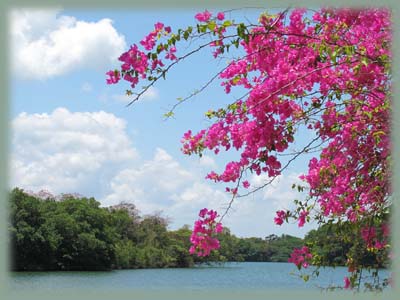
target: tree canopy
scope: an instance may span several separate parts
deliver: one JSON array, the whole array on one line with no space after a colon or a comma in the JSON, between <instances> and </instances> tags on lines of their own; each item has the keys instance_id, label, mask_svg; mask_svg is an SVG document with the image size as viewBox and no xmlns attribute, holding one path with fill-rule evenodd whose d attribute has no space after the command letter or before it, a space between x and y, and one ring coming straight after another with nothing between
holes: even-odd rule
<instances>
[{"instance_id":1,"label":"tree canopy","mask_svg":"<svg viewBox=\"0 0 400 300\"><path fill-rule=\"evenodd\" d=\"M293 247L298 247L303 243L303 239L286 235L280 237L273 235L267 238L238 238L226 228L218 234L221 247L206 257L193 256L189 254L191 229L187 225L177 230L167 230L168 222L166 218L158 214L142 216L134 205L125 203L106 208L100 207L100 203L93 198L71 196L58 199L50 194L45 198L29 194L17 188L11 192L9 228L12 251L11 269L18 271L55 270L103 270L133 268L191 267L195 264L232 261L241 262L246 261L287 262Z\"/></svg>"}]
</instances>

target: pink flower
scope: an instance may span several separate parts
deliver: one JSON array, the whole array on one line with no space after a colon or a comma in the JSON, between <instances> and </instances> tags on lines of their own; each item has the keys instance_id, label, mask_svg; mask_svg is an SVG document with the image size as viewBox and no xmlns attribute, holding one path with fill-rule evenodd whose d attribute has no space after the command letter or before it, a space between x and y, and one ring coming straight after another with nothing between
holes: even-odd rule
<instances>
[{"instance_id":1,"label":"pink flower","mask_svg":"<svg viewBox=\"0 0 400 300\"><path fill-rule=\"evenodd\" d=\"M223 227L221 223L217 223L215 228L215 232L217 233L221 233L223 231Z\"/></svg>"},{"instance_id":2,"label":"pink flower","mask_svg":"<svg viewBox=\"0 0 400 300\"><path fill-rule=\"evenodd\" d=\"M201 209L199 213L199 217L204 218L208 211L208 209L206 208L202 208L204 209Z\"/></svg>"},{"instance_id":3,"label":"pink flower","mask_svg":"<svg viewBox=\"0 0 400 300\"><path fill-rule=\"evenodd\" d=\"M306 211L302 211L300 214L298 221L298 227L300 227L304 226L304 225L306 221L306 217L307 217L309 213Z\"/></svg>"},{"instance_id":4,"label":"pink flower","mask_svg":"<svg viewBox=\"0 0 400 300\"><path fill-rule=\"evenodd\" d=\"M274 219L275 224L280 225L282 225L284 221L287 216L286 212L282 210L278 211L276 213L277 216Z\"/></svg>"},{"instance_id":5,"label":"pink flower","mask_svg":"<svg viewBox=\"0 0 400 300\"><path fill-rule=\"evenodd\" d=\"M114 84L118 83L118 82L120 79L120 72L116 70L114 71L110 71L105 74L109 76L110 77L106 80L107 82L107 84Z\"/></svg>"},{"instance_id":6,"label":"pink flower","mask_svg":"<svg viewBox=\"0 0 400 300\"><path fill-rule=\"evenodd\" d=\"M199 213L200 219L195 222L194 227L190 239L192 245L189 250L190 254L196 254L199 256L205 256L209 255L211 251L220 247L220 243L217 239L213 237L213 233L214 234L222 232L223 228L222 224L218 222L217 224L215 220L218 216L217 212L213 210L208 210L207 208L203 208Z\"/></svg>"},{"instance_id":7,"label":"pink flower","mask_svg":"<svg viewBox=\"0 0 400 300\"><path fill-rule=\"evenodd\" d=\"M164 28L164 24L160 22L158 22L153 26L155 26L155 30L158 32L162 30Z\"/></svg>"},{"instance_id":8,"label":"pink flower","mask_svg":"<svg viewBox=\"0 0 400 300\"><path fill-rule=\"evenodd\" d=\"M219 12L217 15L217 19L221 21L224 20L225 16L223 12Z\"/></svg>"},{"instance_id":9,"label":"pink flower","mask_svg":"<svg viewBox=\"0 0 400 300\"><path fill-rule=\"evenodd\" d=\"M140 43L146 50L152 50L154 47L156 43L156 34L155 32L151 32L151 33L141 40Z\"/></svg>"},{"instance_id":10,"label":"pink flower","mask_svg":"<svg viewBox=\"0 0 400 300\"><path fill-rule=\"evenodd\" d=\"M247 181L243 181L243 183L242 183L244 188L246 188L246 189L250 187L250 183L246 180Z\"/></svg>"},{"instance_id":11,"label":"pink flower","mask_svg":"<svg viewBox=\"0 0 400 300\"><path fill-rule=\"evenodd\" d=\"M300 269L301 267L306 268L310 265L310 262L312 258L312 254L309 252L309 248L306 246L301 247L303 248L295 248L291 254L290 259L289 257L288 262L292 262L293 263Z\"/></svg>"},{"instance_id":12,"label":"pink flower","mask_svg":"<svg viewBox=\"0 0 400 300\"><path fill-rule=\"evenodd\" d=\"M169 49L165 57L166 59L175 60L178 58L175 55L176 51L176 47L174 46L173 46L170 48Z\"/></svg>"},{"instance_id":13,"label":"pink flower","mask_svg":"<svg viewBox=\"0 0 400 300\"><path fill-rule=\"evenodd\" d=\"M210 17L211 17L211 13L206 10L202 13L199 13L195 15L195 18L200 22L205 22L209 21Z\"/></svg>"},{"instance_id":14,"label":"pink flower","mask_svg":"<svg viewBox=\"0 0 400 300\"><path fill-rule=\"evenodd\" d=\"M347 289L351 288L351 283L348 277L346 277L348 276L344 277L344 288Z\"/></svg>"}]
</instances>

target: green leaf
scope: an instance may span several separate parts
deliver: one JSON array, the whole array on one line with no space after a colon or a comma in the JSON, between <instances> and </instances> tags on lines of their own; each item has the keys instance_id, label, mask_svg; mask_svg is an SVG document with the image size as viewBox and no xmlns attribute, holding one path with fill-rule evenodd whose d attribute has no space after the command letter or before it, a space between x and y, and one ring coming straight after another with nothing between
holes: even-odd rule
<instances>
[{"instance_id":1,"label":"green leaf","mask_svg":"<svg viewBox=\"0 0 400 300\"><path fill-rule=\"evenodd\" d=\"M233 23L229 20L225 20L222 25L225 27L231 26L232 24Z\"/></svg>"},{"instance_id":2,"label":"green leaf","mask_svg":"<svg viewBox=\"0 0 400 300\"><path fill-rule=\"evenodd\" d=\"M236 85L240 79L240 76L238 75L236 76L232 79L233 86L234 85Z\"/></svg>"},{"instance_id":3,"label":"green leaf","mask_svg":"<svg viewBox=\"0 0 400 300\"><path fill-rule=\"evenodd\" d=\"M216 27L216 23L214 21L210 21L207 25L207 26L210 31L214 31L215 27Z\"/></svg>"},{"instance_id":4,"label":"green leaf","mask_svg":"<svg viewBox=\"0 0 400 300\"><path fill-rule=\"evenodd\" d=\"M361 63L365 66L367 67L368 65L368 61L366 57L362 57L361 59Z\"/></svg>"},{"instance_id":5,"label":"green leaf","mask_svg":"<svg viewBox=\"0 0 400 300\"><path fill-rule=\"evenodd\" d=\"M162 52L163 48L163 45L161 44L160 43L157 47L156 51L158 55L160 52Z\"/></svg>"},{"instance_id":6,"label":"green leaf","mask_svg":"<svg viewBox=\"0 0 400 300\"><path fill-rule=\"evenodd\" d=\"M163 115L167 118L171 118L170 117L174 116L174 113L171 111L168 112Z\"/></svg>"},{"instance_id":7,"label":"green leaf","mask_svg":"<svg viewBox=\"0 0 400 300\"><path fill-rule=\"evenodd\" d=\"M187 31L185 31L183 35L183 37L186 41L187 40L189 36L189 32Z\"/></svg>"},{"instance_id":8,"label":"green leaf","mask_svg":"<svg viewBox=\"0 0 400 300\"><path fill-rule=\"evenodd\" d=\"M205 116L209 118L210 119L215 116L215 112L210 110L211 111L207 111L205 114Z\"/></svg>"}]
</instances>

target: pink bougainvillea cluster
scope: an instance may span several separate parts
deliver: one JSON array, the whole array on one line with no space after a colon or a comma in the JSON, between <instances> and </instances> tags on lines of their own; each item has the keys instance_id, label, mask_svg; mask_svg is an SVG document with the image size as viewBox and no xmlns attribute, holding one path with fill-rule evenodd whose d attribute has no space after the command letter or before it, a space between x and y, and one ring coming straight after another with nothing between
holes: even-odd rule
<instances>
[{"instance_id":1,"label":"pink bougainvillea cluster","mask_svg":"<svg viewBox=\"0 0 400 300\"><path fill-rule=\"evenodd\" d=\"M306 246L301 247L303 248L295 248L290 257L288 260L288 262L292 262L293 263L300 269L301 267L306 268L309 266L312 258L312 254L310 252L308 247Z\"/></svg>"},{"instance_id":2,"label":"pink bougainvillea cluster","mask_svg":"<svg viewBox=\"0 0 400 300\"><path fill-rule=\"evenodd\" d=\"M199 215L200 219L195 222L194 227L192 234L190 238L192 245L189 250L191 254L195 253L199 256L208 256L212 250L217 249L221 246L218 239L213 236L216 234L221 233L223 229L222 224L216 221L218 215L216 211L205 208L199 211Z\"/></svg>"},{"instance_id":3,"label":"pink bougainvillea cluster","mask_svg":"<svg viewBox=\"0 0 400 300\"><path fill-rule=\"evenodd\" d=\"M288 165L284 157L291 156L294 160L302 154L317 151L317 155L309 161L307 172L300 176L308 196L295 210L278 211L274 221L278 226L293 217L301 228L311 217L320 222L337 219L355 224L367 224L369 219L378 224L390 205L390 162L391 56L391 34L390 11L386 9L336 9L324 8L317 11L301 9L286 10L274 15L263 13L256 24L245 24L226 19L226 13L221 12L214 15L207 10L194 15L199 24L172 33L171 28L157 22L154 30L140 42L144 52L135 44L119 58L122 63L121 69L108 72L107 84L115 84L122 78L135 87L139 80L147 79L150 87L177 63L195 52L210 47L213 56L223 58L234 48L239 52L219 74L221 85L229 95L234 87L248 91L244 96L224 108L207 111L206 116L213 121L209 127L194 134L190 129L182 137L182 151L186 154L201 154L208 149L216 154L233 149L239 152L239 159L227 163L222 173L211 171L205 178L227 184L226 190L233 198L264 187L254 186L245 178L250 174L263 175L273 179L281 174ZM191 253L206 255L220 246L214 235L223 228L216 220L216 212L203 209L193 231ZM387 247L387 239L377 239L373 227L364 227L359 231L367 247L379 250ZM190 53L178 57L176 46L180 40L188 41L207 36L206 42ZM293 152L289 147L295 142L296 134L300 129L310 131L310 141L304 148ZM300 267L309 264L311 257L306 246L294 251L290 260ZM381 232L389 232L384 227Z\"/></svg>"},{"instance_id":4,"label":"pink bougainvillea cluster","mask_svg":"<svg viewBox=\"0 0 400 300\"><path fill-rule=\"evenodd\" d=\"M379 250L385 248L386 245L387 247L389 235L389 227L387 223L386 222L381 224L379 230L380 234L378 234L377 229L376 227L372 226L367 226L361 227L360 232L362 238L366 244L368 249L375 250Z\"/></svg>"}]
</instances>

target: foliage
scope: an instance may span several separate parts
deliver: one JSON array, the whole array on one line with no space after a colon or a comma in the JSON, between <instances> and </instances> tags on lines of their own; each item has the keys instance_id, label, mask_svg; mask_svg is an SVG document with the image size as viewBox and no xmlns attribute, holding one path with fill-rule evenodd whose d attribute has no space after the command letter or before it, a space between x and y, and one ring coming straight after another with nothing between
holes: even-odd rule
<instances>
[{"instance_id":1,"label":"foliage","mask_svg":"<svg viewBox=\"0 0 400 300\"><path fill-rule=\"evenodd\" d=\"M215 59L233 55L228 65L199 90L206 88L217 77L228 95L234 87L244 90L246 94L224 108L207 112L206 116L213 121L209 127L194 134L189 130L183 136L183 153L201 155L206 149L218 154L222 150L236 149L240 154L240 160L228 162L223 173L210 172L206 178L218 182L233 183L225 189L232 197L227 209L218 222L224 217L236 198L250 194L267 186L295 160L307 153L318 152L317 156L310 159L308 172L300 176L304 184L293 187L307 192L306 198L295 202L296 209L278 211L274 222L279 225L291 218L295 219L300 227L313 218L320 224L346 221L352 232L363 239L359 245L364 251L347 254L349 268L354 260L361 261L354 253L381 252L390 246L386 234L376 234L388 226L385 217L391 204L389 119L391 103L391 35L390 12L386 9L334 9L324 8L316 11L301 9L285 10L278 14L262 13L256 23L245 23L226 19L224 11L214 15L207 10L196 15L197 24L173 32L170 27L158 22L153 30L140 43L144 50L135 44L119 58L122 64L120 69L108 72L107 84L115 84L124 78L134 89L140 81L148 82L138 94L128 90L127 95L134 95L132 103L138 100L144 92L161 79L178 63L204 48L211 48ZM193 252L203 255L220 246L212 237L217 234L215 217L208 231L197 225L192 234ZM289 146L295 142L297 131L311 131L309 141L299 150L291 151ZM345 288L360 288L360 269L352 270L351 279L345 278ZM257 175L266 174L269 179L262 185L253 187L246 177L253 173ZM315 250L305 247L294 250L292 260L297 262L300 254L310 259ZM179 55L179 47L197 40L198 48ZM195 93L179 101L166 116L172 116L176 106L191 98ZM325 263L314 259L315 264Z\"/></svg>"},{"instance_id":2,"label":"foliage","mask_svg":"<svg viewBox=\"0 0 400 300\"><path fill-rule=\"evenodd\" d=\"M89 270L108 269L115 259L113 245L118 237L107 216L107 212L99 207L99 203L92 198L83 198L79 199L69 198L59 202L50 199L46 200L41 200L26 194L21 189L14 189L11 194L11 222L10 226L12 250L14 256L12 268L18 270L31 269L68 270Z\"/></svg>"},{"instance_id":3,"label":"foliage","mask_svg":"<svg viewBox=\"0 0 400 300\"><path fill-rule=\"evenodd\" d=\"M92 198L77 198L71 197L58 201L53 198L40 199L15 188L11 193L10 229L13 251L12 270L96 270L140 268L191 267L197 264L225 262L287 262L291 255L293 248L301 247L303 243L313 246L316 250L315 256L325 260L323 264L333 266L345 264L345 256L341 247L345 240L347 248L356 253L360 251L361 237L356 242L351 235L338 235L334 227L338 224L325 225L318 229L310 231L304 239L288 235L279 236L272 234L264 238L239 238L232 234L228 228L224 228L217 236L221 247L211 252L209 256L191 256L188 251L191 246L190 238L193 232L187 225L177 230L167 231L168 222L159 215L153 215L141 217L136 209L134 214L121 204L107 209L99 207L99 203ZM353 261L353 266L366 265L373 267L384 267L388 265L387 256L377 253L373 255L366 254L363 261ZM345 230L343 225L341 231Z\"/></svg>"}]
</instances>

